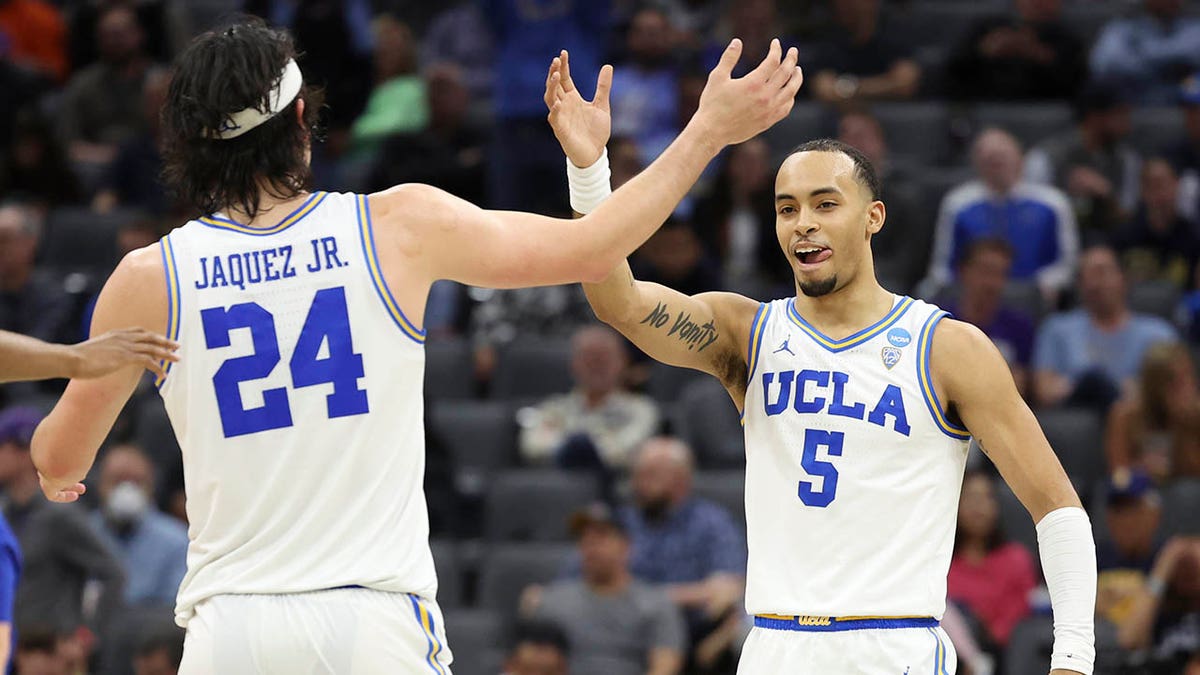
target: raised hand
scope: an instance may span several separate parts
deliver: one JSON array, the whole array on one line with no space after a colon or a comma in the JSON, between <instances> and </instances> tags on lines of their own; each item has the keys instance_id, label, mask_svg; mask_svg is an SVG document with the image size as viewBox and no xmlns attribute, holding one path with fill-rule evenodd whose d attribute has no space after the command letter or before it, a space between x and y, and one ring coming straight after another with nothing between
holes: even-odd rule
<instances>
[{"instance_id":1,"label":"raised hand","mask_svg":"<svg viewBox=\"0 0 1200 675\"><path fill-rule=\"evenodd\" d=\"M798 51L792 47L782 59L779 39L772 40L767 57L752 71L742 78L732 78L732 72L742 54L741 40L734 39L726 49L716 67L711 72L691 124L700 125L707 135L723 145L731 145L745 141L764 131L785 117L791 110L797 93L803 82L803 73L797 65Z\"/></svg>"},{"instance_id":2,"label":"raised hand","mask_svg":"<svg viewBox=\"0 0 1200 675\"><path fill-rule=\"evenodd\" d=\"M576 167L585 168L595 163L603 153L611 132L611 115L609 101L613 72L611 65L603 66L598 77L595 96L590 102L584 100L572 80L569 67L569 53L565 49L552 62L548 72L544 100L549 111L548 118L556 137L568 158Z\"/></svg>"}]
</instances>

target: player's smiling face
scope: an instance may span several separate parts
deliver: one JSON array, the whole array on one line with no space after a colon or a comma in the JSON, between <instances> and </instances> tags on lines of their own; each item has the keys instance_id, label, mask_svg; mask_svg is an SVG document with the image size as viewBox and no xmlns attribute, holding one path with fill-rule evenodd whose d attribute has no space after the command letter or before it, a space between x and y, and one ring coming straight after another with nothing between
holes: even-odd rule
<instances>
[{"instance_id":1,"label":"player's smiling face","mask_svg":"<svg viewBox=\"0 0 1200 675\"><path fill-rule=\"evenodd\" d=\"M873 200L869 191L856 177L853 159L841 152L810 151L792 154L782 165L776 179L776 223L778 240L793 269L799 290L809 297L821 296L843 287L855 278L865 256L870 256L870 236L881 229L885 215L883 203Z\"/></svg>"}]
</instances>

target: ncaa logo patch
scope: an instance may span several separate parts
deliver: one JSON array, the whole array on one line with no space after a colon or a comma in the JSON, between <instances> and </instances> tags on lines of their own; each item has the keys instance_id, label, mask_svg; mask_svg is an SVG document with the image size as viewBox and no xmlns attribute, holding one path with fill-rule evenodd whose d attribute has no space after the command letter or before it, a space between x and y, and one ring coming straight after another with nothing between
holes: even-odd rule
<instances>
[{"instance_id":1,"label":"ncaa logo patch","mask_svg":"<svg viewBox=\"0 0 1200 675\"><path fill-rule=\"evenodd\" d=\"M881 354L883 363L887 369L891 369L900 361L902 354L901 350L894 347L884 346Z\"/></svg>"},{"instance_id":2,"label":"ncaa logo patch","mask_svg":"<svg viewBox=\"0 0 1200 675\"><path fill-rule=\"evenodd\" d=\"M908 346L911 342L911 334L904 328L897 327L891 329L887 335L888 342L893 346L902 348Z\"/></svg>"}]
</instances>

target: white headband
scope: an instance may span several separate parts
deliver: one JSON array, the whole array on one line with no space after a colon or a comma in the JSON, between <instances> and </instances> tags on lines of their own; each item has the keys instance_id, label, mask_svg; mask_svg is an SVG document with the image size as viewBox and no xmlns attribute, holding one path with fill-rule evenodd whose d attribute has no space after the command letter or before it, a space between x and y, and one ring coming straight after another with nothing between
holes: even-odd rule
<instances>
[{"instance_id":1,"label":"white headband","mask_svg":"<svg viewBox=\"0 0 1200 675\"><path fill-rule=\"evenodd\" d=\"M279 113L295 99L299 92L303 83L303 78L300 69L294 60L289 59L283 70L277 83L269 94L269 107L265 112L253 107L232 113L218 129L208 131L207 138L225 140L235 138L251 130L267 121Z\"/></svg>"}]
</instances>

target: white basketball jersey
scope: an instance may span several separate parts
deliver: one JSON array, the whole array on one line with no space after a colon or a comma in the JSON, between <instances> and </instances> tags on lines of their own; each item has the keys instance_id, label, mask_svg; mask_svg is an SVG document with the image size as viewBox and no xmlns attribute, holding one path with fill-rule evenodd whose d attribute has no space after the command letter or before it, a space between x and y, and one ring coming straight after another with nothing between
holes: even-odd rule
<instances>
[{"instance_id":1,"label":"white basketball jersey","mask_svg":"<svg viewBox=\"0 0 1200 675\"><path fill-rule=\"evenodd\" d=\"M424 494L423 333L405 318L383 279L376 256L366 196L317 192L272 229L251 229L219 216L190 221L160 241L170 297L169 333L183 345L159 388L183 453L189 527L188 568L177 599L177 623L185 625L197 603L217 594L279 594L353 586L435 597L436 587Z\"/></svg>"},{"instance_id":2,"label":"white basketball jersey","mask_svg":"<svg viewBox=\"0 0 1200 675\"><path fill-rule=\"evenodd\" d=\"M942 616L959 498L969 439L966 430L948 422L932 390L928 358L933 328L947 314L930 304L899 296L890 312L879 322L842 340L830 339L802 320L791 298L762 305L752 327L749 360L750 377L744 408L747 466L745 490L749 556L746 602L749 613L849 617Z\"/></svg>"}]
</instances>

